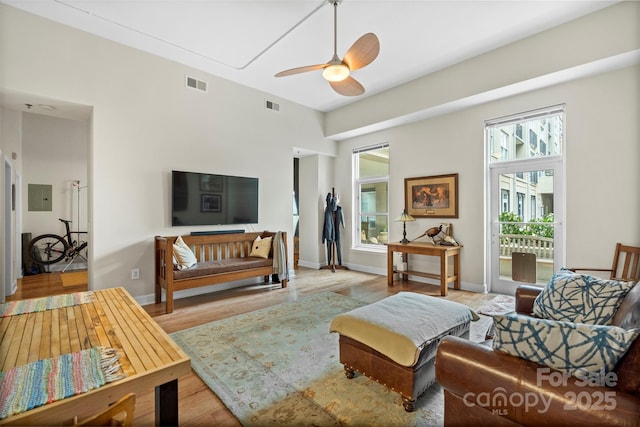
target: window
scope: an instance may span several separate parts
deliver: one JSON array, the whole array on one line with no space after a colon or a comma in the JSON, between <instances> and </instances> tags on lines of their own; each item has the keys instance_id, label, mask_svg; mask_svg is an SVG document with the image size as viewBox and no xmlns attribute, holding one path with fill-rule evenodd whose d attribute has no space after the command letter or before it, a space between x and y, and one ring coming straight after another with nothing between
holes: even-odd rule
<instances>
[{"instance_id":1,"label":"window","mask_svg":"<svg viewBox=\"0 0 640 427\"><path fill-rule=\"evenodd\" d=\"M354 208L353 225L354 235L352 240L355 248L387 251L385 245L388 241L388 226L389 222L388 205L389 157L389 147L387 143L379 146L357 149L353 153L354 189Z\"/></svg>"},{"instance_id":2,"label":"window","mask_svg":"<svg viewBox=\"0 0 640 427\"><path fill-rule=\"evenodd\" d=\"M512 263L512 252L534 254L534 265L527 266L535 270L535 283L541 286L548 282L551 275L564 261L564 214L562 210L564 197L564 104L543 109L487 121L485 125L485 138L486 144L499 135L515 135L515 144L506 146L512 151L500 157L487 156L486 160L489 171L487 185L487 255L486 260L487 282L492 292L512 294L523 277L518 270L523 262ZM529 139L519 143L519 135L524 135Z\"/></svg>"},{"instance_id":3,"label":"window","mask_svg":"<svg viewBox=\"0 0 640 427\"><path fill-rule=\"evenodd\" d=\"M537 135L532 128L529 131L529 141L530 145L533 150L537 149L538 146L537 141Z\"/></svg>"},{"instance_id":4,"label":"window","mask_svg":"<svg viewBox=\"0 0 640 427\"><path fill-rule=\"evenodd\" d=\"M537 217L536 202L536 197L535 195L531 195L530 206L530 218L533 219Z\"/></svg>"},{"instance_id":5,"label":"window","mask_svg":"<svg viewBox=\"0 0 640 427\"><path fill-rule=\"evenodd\" d=\"M517 193L517 214L521 217L525 216L524 215L524 206L525 194L518 192Z\"/></svg>"},{"instance_id":6,"label":"window","mask_svg":"<svg viewBox=\"0 0 640 427\"><path fill-rule=\"evenodd\" d=\"M502 199L502 205L501 212L509 212L510 210L510 201L509 190L501 189Z\"/></svg>"}]
</instances>

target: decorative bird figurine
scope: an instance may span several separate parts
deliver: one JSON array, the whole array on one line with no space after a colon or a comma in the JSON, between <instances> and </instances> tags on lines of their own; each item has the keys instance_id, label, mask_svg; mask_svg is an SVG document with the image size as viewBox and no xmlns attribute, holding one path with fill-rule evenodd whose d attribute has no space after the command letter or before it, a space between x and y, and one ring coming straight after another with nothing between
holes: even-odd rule
<instances>
[{"instance_id":1,"label":"decorative bird figurine","mask_svg":"<svg viewBox=\"0 0 640 427\"><path fill-rule=\"evenodd\" d=\"M454 238L448 234L450 230L449 226L441 224L439 226L435 226L428 229L421 235L411 241L414 241L422 237L427 236L427 240L432 244L436 245L455 246L459 246L458 242Z\"/></svg>"},{"instance_id":2,"label":"decorative bird figurine","mask_svg":"<svg viewBox=\"0 0 640 427\"><path fill-rule=\"evenodd\" d=\"M440 233L442 229L442 225L440 225L436 227L432 227L426 230L425 234L430 237L432 238L434 237Z\"/></svg>"},{"instance_id":3,"label":"decorative bird figurine","mask_svg":"<svg viewBox=\"0 0 640 427\"><path fill-rule=\"evenodd\" d=\"M422 234L414 239L412 240L416 240L422 237L427 236L428 236L431 243L434 243L433 238L434 237L438 235L442 230L442 225L437 226L429 228Z\"/></svg>"}]
</instances>

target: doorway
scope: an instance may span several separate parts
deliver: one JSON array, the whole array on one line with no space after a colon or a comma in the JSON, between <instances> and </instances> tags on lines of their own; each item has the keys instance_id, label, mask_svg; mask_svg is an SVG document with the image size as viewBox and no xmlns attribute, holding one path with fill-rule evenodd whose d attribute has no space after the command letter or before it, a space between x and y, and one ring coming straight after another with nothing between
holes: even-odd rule
<instances>
[{"instance_id":1,"label":"doorway","mask_svg":"<svg viewBox=\"0 0 640 427\"><path fill-rule=\"evenodd\" d=\"M14 264L13 259L16 254L14 249L13 226L15 216L11 213L15 208L15 191L13 181L13 168L11 163L8 159L4 159L4 190L4 228L3 232L4 237L4 274L3 279L4 283L3 296L10 295L15 292L16 282L14 275Z\"/></svg>"},{"instance_id":2,"label":"doorway","mask_svg":"<svg viewBox=\"0 0 640 427\"><path fill-rule=\"evenodd\" d=\"M488 178L486 193L488 197L487 226L488 238L487 254L487 280L490 291L513 295L520 282L543 287L556 269L564 263L564 162L565 129L564 104L492 120L485 122Z\"/></svg>"},{"instance_id":3,"label":"doorway","mask_svg":"<svg viewBox=\"0 0 640 427\"><path fill-rule=\"evenodd\" d=\"M12 121L7 128L15 129L9 137L16 142L11 151L15 150L17 159L14 163L12 172L16 178L13 191L13 229L7 236L17 235L8 255L15 264L13 281L20 287L23 282L38 282L38 269L30 270L24 268L22 233L29 233L34 237L44 234L65 235L65 226L58 219L72 220L71 231L86 230L90 222L88 172L92 107L85 106L29 94L4 91L2 95L2 108L15 114L5 115ZM53 203L49 209L29 210L28 191L30 184L51 186ZM69 267L68 272L73 268L85 271L84 287L88 287L88 272L91 263L88 257L82 264ZM13 296L5 295L6 299L31 298L18 289ZM63 261L46 270L55 272L64 268L67 264ZM43 273L41 279L49 282L58 274ZM41 286L44 293L61 293L50 286ZM73 287L67 289L60 284L60 291L67 292L79 290ZM81 238L91 243L91 235ZM20 194L25 194L24 203L21 202Z\"/></svg>"},{"instance_id":4,"label":"doorway","mask_svg":"<svg viewBox=\"0 0 640 427\"><path fill-rule=\"evenodd\" d=\"M299 221L299 158L295 157L293 159L293 170L294 174L293 179L293 231L294 253L294 260L293 267L296 271L298 267L299 253L299 227L298 229Z\"/></svg>"}]
</instances>

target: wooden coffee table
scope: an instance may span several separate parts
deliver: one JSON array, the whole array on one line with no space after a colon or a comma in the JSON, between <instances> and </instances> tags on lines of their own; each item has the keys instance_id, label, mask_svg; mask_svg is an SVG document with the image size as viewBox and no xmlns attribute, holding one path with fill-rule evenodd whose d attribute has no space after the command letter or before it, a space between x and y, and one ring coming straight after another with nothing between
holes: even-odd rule
<instances>
[{"instance_id":1,"label":"wooden coffee table","mask_svg":"<svg viewBox=\"0 0 640 427\"><path fill-rule=\"evenodd\" d=\"M71 425L73 418L83 419L100 411L129 392L140 393L154 387L156 391L155 412L157 425L178 425L178 378L191 372L189 358L132 297L123 287L94 291L94 302L69 307L5 317L0 320L0 370L5 371L11 368L40 360L99 346L110 347L116 349L125 378L81 394L47 404L19 414L0 420L0 425Z\"/></svg>"}]
</instances>

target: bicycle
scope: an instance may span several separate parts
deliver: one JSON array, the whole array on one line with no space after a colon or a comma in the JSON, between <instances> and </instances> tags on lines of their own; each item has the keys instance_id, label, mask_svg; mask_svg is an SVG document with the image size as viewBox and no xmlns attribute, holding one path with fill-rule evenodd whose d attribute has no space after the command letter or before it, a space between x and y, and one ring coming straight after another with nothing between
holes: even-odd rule
<instances>
[{"instance_id":1,"label":"bicycle","mask_svg":"<svg viewBox=\"0 0 640 427\"><path fill-rule=\"evenodd\" d=\"M64 236L53 234L43 234L31 240L28 245L27 253L32 262L46 266L60 262L64 259L68 263L62 271L64 272L75 259L79 256L86 260L86 257L80 253L87 248L89 242L79 242L71 237L74 234L78 235L83 234L89 234L85 231L71 231L70 226L71 221L59 218L59 220L65 224L66 232Z\"/></svg>"}]
</instances>

